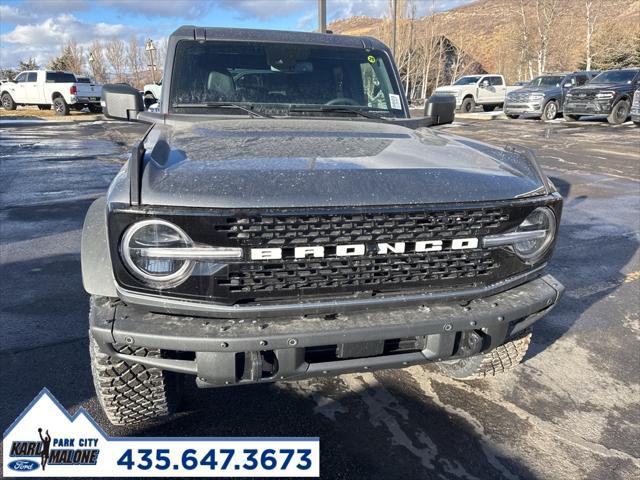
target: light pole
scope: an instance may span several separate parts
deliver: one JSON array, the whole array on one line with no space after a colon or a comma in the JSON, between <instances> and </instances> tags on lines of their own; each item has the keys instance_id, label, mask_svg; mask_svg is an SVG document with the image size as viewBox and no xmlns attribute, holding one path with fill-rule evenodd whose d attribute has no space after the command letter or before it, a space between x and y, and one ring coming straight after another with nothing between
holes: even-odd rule
<instances>
[{"instance_id":1,"label":"light pole","mask_svg":"<svg viewBox=\"0 0 640 480\"><path fill-rule=\"evenodd\" d=\"M318 31L321 33L326 33L326 0L318 0Z\"/></svg>"},{"instance_id":2,"label":"light pole","mask_svg":"<svg viewBox=\"0 0 640 480\"><path fill-rule=\"evenodd\" d=\"M95 59L92 51L91 53L90 51L88 61L94 80L95 82L95 74L94 63Z\"/></svg>"},{"instance_id":3,"label":"light pole","mask_svg":"<svg viewBox=\"0 0 640 480\"><path fill-rule=\"evenodd\" d=\"M148 52L150 64L149 62L148 66L150 67L152 74L152 79L153 83L156 83L155 74L155 68L156 66L154 62L154 53L156 49L153 43L153 40L149 38L145 43L145 51Z\"/></svg>"}]
</instances>

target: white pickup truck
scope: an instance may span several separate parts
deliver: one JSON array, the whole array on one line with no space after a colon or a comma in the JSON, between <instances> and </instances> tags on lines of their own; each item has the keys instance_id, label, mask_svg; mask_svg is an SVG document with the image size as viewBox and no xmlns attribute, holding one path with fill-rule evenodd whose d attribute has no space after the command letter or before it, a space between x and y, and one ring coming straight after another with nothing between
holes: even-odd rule
<instances>
[{"instance_id":1,"label":"white pickup truck","mask_svg":"<svg viewBox=\"0 0 640 480\"><path fill-rule=\"evenodd\" d=\"M437 88L434 93L454 95L456 98L456 107L465 113L474 112L476 105L481 105L484 111L488 112L493 110L497 107L502 107L507 93L521 87L513 86L506 86L503 75L489 74L483 75L471 75L461 77L450 85Z\"/></svg>"},{"instance_id":2,"label":"white pickup truck","mask_svg":"<svg viewBox=\"0 0 640 480\"><path fill-rule=\"evenodd\" d=\"M2 83L1 87L0 98L3 108L7 110L15 110L18 105L36 105L42 110L53 108L58 115L67 115L71 108L79 110L87 106L92 113L101 111L100 101L101 91L101 86L90 83L78 82L74 74L67 72L43 70L25 71L16 76L14 80Z\"/></svg>"}]
</instances>

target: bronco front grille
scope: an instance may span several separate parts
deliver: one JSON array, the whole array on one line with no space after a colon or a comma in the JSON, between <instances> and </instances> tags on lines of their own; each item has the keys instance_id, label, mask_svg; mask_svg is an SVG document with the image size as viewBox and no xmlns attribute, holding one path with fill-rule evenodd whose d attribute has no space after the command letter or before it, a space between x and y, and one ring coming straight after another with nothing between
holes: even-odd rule
<instances>
[{"instance_id":1,"label":"bronco front grille","mask_svg":"<svg viewBox=\"0 0 640 480\"><path fill-rule=\"evenodd\" d=\"M502 231L522 220L511 219L511 214L503 208L478 208L474 209L430 211L417 210L378 212L345 213L326 215L263 215L230 217L215 226L216 233L225 235L230 244L251 248L281 248L283 253L283 259L271 260L229 262L226 276L216 279L217 292L224 291L227 298L243 301L250 299L267 299L275 297L302 297L335 293L354 294L365 292L399 291L404 289L437 288L478 285L488 283L510 268L498 250L473 249L462 251L449 251L379 255L369 249L364 256L314 258L296 259L291 256L294 247L320 245L328 252L334 251L336 245L362 243L375 246L378 242L414 242L423 240L480 237Z\"/></svg>"},{"instance_id":2,"label":"bronco front grille","mask_svg":"<svg viewBox=\"0 0 640 480\"><path fill-rule=\"evenodd\" d=\"M535 202L515 202L510 205L469 208L453 208L439 209L417 206L399 208L337 209L328 213L293 210L186 211L162 215L154 212L155 216L173 222L187 232L196 244L242 248L243 258L216 261L195 269L193 275L182 284L162 291L162 296L197 299L230 305L257 302L297 300L314 297L373 296L387 292L430 291L481 287L503 280L531 268L506 248L482 248L481 239L485 236L509 231L519 225L536 206ZM151 291L150 287L140 284L120 265L115 263L117 279L125 287L140 291ZM136 218L123 214L111 216L115 243L119 237L116 232L122 232L131 222L147 217L143 214ZM324 246L324 257L295 258L295 247ZM253 249L276 249L282 253L279 259L251 259ZM337 255L337 246L365 244L364 255ZM394 244L404 242L407 249L402 253L389 252L382 255L376 248L380 243ZM439 251L416 251L416 242L441 240L444 247ZM478 248L450 249L453 239L478 239Z\"/></svg>"}]
</instances>

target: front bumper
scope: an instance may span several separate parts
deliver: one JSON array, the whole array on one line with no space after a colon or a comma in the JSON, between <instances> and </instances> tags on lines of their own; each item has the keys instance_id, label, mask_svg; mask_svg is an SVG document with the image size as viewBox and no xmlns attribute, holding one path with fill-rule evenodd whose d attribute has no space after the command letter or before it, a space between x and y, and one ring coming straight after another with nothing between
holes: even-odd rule
<instances>
[{"instance_id":1,"label":"front bumper","mask_svg":"<svg viewBox=\"0 0 640 480\"><path fill-rule=\"evenodd\" d=\"M609 100L598 101L596 100L588 100L590 101L580 102L573 101L564 103L563 111L564 114L573 115L608 115L611 113L613 102Z\"/></svg>"},{"instance_id":2,"label":"front bumper","mask_svg":"<svg viewBox=\"0 0 640 480\"><path fill-rule=\"evenodd\" d=\"M542 100L538 102L520 103L509 103L507 102L504 104L503 111L506 115L518 115L525 116L529 115L534 116L540 116L542 113Z\"/></svg>"},{"instance_id":3,"label":"front bumper","mask_svg":"<svg viewBox=\"0 0 640 480\"><path fill-rule=\"evenodd\" d=\"M436 94L447 95L455 97L456 105L456 109L460 108L462 104L462 99L464 98L456 93L458 92L453 92L441 91L439 92L437 91L433 93Z\"/></svg>"},{"instance_id":4,"label":"front bumper","mask_svg":"<svg viewBox=\"0 0 640 480\"><path fill-rule=\"evenodd\" d=\"M106 303L93 309L90 330L102 351L118 359L176 372L196 375L199 387L212 387L250 383L300 379L320 375L332 375L365 370L399 367L472 355L495 348L545 315L557 302L565 289L553 276L545 275L503 292L465 302L449 301L378 311L312 316L300 316L275 319L217 319L152 313L144 309L118 302L114 308ZM132 347L158 348L168 353L161 358L136 356L120 353L114 344Z\"/></svg>"}]
</instances>

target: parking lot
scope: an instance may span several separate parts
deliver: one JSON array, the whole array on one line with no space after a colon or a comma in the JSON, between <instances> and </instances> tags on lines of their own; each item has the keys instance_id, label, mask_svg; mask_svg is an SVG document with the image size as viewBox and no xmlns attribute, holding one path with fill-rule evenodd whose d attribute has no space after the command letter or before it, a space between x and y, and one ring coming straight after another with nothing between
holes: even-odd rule
<instances>
[{"instance_id":1,"label":"parking lot","mask_svg":"<svg viewBox=\"0 0 640 480\"><path fill-rule=\"evenodd\" d=\"M497 379L460 383L443 376L430 366L348 375L289 384L247 386L230 389L200 390L190 385L180 413L148 428L110 426L97 404L90 372L87 339L88 298L82 288L80 272L80 236L84 215L91 202L104 192L128 155L131 143L147 126L103 121L72 123L0 123L0 242L1 266L0 421L3 431L45 385L72 412L83 406L113 436L319 436L321 440L321 470L323 477L377 479L404 478L480 479L497 478L636 478L640 467L640 251L640 129L629 123L614 128L598 119L578 123L464 119L440 129L448 134L466 136L493 144L517 143L533 149L565 199L560 238L549 270L568 288L559 306L535 326L532 346L522 366Z\"/></svg>"}]
</instances>

